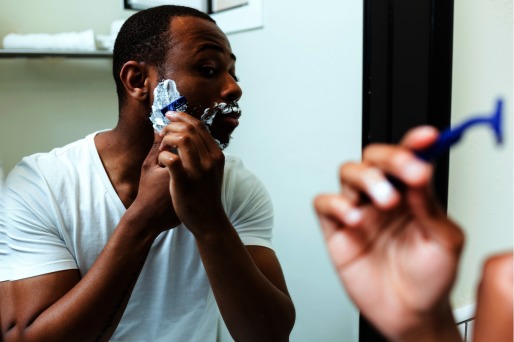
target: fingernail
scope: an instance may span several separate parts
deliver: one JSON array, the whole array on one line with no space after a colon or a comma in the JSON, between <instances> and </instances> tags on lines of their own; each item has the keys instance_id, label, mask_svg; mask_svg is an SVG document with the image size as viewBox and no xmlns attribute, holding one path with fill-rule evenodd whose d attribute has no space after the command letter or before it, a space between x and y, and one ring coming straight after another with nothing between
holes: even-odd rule
<instances>
[{"instance_id":1,"label":"fingernail","mask_svg":"<svg viewBox=\"0 0 514 342\"><path fill-rule=\"evenodd\" d=\"M426 165L425 165L418 161L413 161L409 163L408 163L403 170L403 174L405 178L411 181L416 181L423 177L426 171Z\"/></svg>"},{"instance_id":2,"label":"fingernail","mask_svg":"<svg viewBox=\"0 0 514 342\"><path fill-rule=\"evenodd\" d=\"M376 201L381 204L388 204L393 198L394 194L394 190L391 184L385 181L380 181L382 182L375 183L371 186L370 191L371 195L375 200Z\"/></svg>"},{"instance_id":3,"label":"fingernail","mask_svg":"<svg viewBox=\"0 0 514 342\"><path fill-rule=\"evenodd\" d=\"M346 213L345 218L346 223L351 225L352 224L356 224L360 222L362 218L362 214L360 210L356 209L353 209Z\"/></svg>"},{"instance_id":4,"label":"fingernail","mask_svg":"<svg viewBox=\"0 0 514 342\"><path fill-rule=\"evenodd\" d=\"M174 111L169 111L167 112L166 112L165 116L169 118L171 118L178 112Z\"/></svg>"}]
</instances>

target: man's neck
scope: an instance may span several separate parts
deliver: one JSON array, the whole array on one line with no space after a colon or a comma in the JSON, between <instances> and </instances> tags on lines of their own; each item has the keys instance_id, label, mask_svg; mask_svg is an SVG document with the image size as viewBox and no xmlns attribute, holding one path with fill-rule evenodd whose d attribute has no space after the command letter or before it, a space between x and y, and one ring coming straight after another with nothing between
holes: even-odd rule
<instances>
[{"instance_id":1,"label":"man's neck","mask_svg":"<svg viewBox=\"0 0 514 342\"><path fill-rule=\"evenodd\" d=\"M98 134L95 138L95 144L105 170L112 184L118 195L126 207L130 206L137 195L142 164L151 148L154 139L153 130L150 124L146 125L130 125L121 120L113 130Z\"/></svg>"}]
</instances>

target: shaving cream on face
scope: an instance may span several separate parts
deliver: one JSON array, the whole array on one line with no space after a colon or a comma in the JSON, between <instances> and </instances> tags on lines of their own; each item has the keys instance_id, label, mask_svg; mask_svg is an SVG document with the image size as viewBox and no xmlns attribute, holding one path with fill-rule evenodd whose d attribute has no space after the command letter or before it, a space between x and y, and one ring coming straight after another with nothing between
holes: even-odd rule
<instances>
[{"instance_id":1,"label":"shaving cream on face","mask_svg":"<svg viewBox=\"0 0 514 342\"><path fill-rule=\"evenodd\" d=\"M171 122L165 117L165 113L169 110L180 111L185 112L187 109L187 101L178 91L174 81L169 79L159 83L154 90L154 101L151 114L150 119L155 130L160 133L165 126ZM200 119L206 126L209 131L216 115L226 115L234 113L240 114L240 109L236 100L228 104L226 103L214 103L213 107L205 109ZM213 137L219 147L223 150L228 146L229 142L222 143L217 138Z\"/></svg>"},{"instance_id":2,"label":"shaving cream on face","mask_svg":"<svg viewBox=\"0 0 514 342\"><path fill-rule=\"evenodd\" d=\"M240 113L240 109L238 104L235 100L233 103L227 104L223 102L219 104L215 103L213 107L205 109L201 119L207 126L211 126L213 121L217 114L227 115L233 113Z\"/></svg>"},{"instance_id":3,"label":"shaving cream on face","mask_svg":"<svg viewBox=\"0 0 514 342\"><path fill-rule=\"evenodd\" d=\"M165 126L170 122L165 116L165 111L163 114L162 110L175 102L180 99L183 98L178 91L175 82L172 80L167 80L160 82L154 90L154 100L150 117L150 119L155 130L160 133ZM187 108L187 102L183 101L180 105L174 108L175 110L180 111L185 111Z\"/></svg>"},{"instance_id":4,"label":"shaving cream on face","mask_svg":"<svg viewBox=\"0 0 514 342\"><path fill-rule=\"evenodd\" d=\"M222 115L226 115L230 114L235 113L239 114L241 110L236 100L228 104L226 103L215 103L213 107L205 109L201 117L202 122L206 125L209 130L215 118L218 114ZM214 137L215 140L222 151L229 145L229 141L223 143ZM228 138L231 139L231 137Z\"/></svg>"}]
</instances>

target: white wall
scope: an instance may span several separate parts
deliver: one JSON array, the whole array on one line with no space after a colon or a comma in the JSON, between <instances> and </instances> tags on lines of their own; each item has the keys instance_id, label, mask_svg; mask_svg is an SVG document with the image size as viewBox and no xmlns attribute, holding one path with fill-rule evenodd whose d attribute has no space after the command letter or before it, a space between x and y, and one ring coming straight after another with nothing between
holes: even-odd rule
<instances>
[{"instance_id":1,"label":"white wall","mask_svg":"<svg viewBox=\"0 0 514 342\"><path fill-rule=\"evenodd\" d=\"M113 127L117 119L117 104L115 87L111 74L112 59L95 60L54 58L55 59L0 59L0 154L5 172L9 171L23 156L37 152L44 152L82 137L95 130ZM98 0L83 1L75 0L48 0L43 3L35 0L1 0L0 19L0 40L8 33L54 33L92 29L98 34L106 35L110 33L112 21L124 19L134 12L122 10L121 0L102 1Z\"/></svg>"},{"instance_id":2,"label":"white wall","mask_svg":"<svg viewBox=\"0 0 514 342\"><path fill-rule=\"evenodd\" d=\"M345 159L360 159L362 51L362 1L343 0L296 1L292 0L264 1L264 28L230 35L234 51L238 57L237 71L245 94L241 102L244 113L229 152L241 156L246 165L260 177L269 189L276 211L275 247L282 264L291 294L297 308L297 321L290 341L357 341L358 314L346 297L329 261L312 208L312 199L317 193L338 191L337 167ZM0 60L0 149L6 172L24 155L51 149L81 137L94 130L112 127L117 119L115 87L110 75L110 60ZM47 0L44 5L35 0L3 0L0 15L0 37L9 32L25 33L75 31L92 28L99 34L109 34L111 21L129 16L132 12L121 10L120 1L91 0L87 2L72 0Z\"/></svg>"},{"instance_id":3,"label":"white wall","mask_svg":"<svg viewBox=\"0 0 514 342\"><path fill-rule=\"evenodd\" d=\"M241 102L244 112L232 146L229 151L242 156L245 164L257 174L269 188L276 209L276 224L274 244L284 269L289 288L297 309L297 319L291 341L357 341L358 314L345 296L330 264L312 208L312 198L321 191L338 191L337 167L345 159L360 159L361 120L362 56L362 1L350 1L320 0L316 2L287 0L277 1L264 1L264 29L229 35L238 60L237 70L245 93Z\"/></svg>"},{"instance_id":4,"label":"white wall","mask_svg":"<svg viewBox=\"0 0 514 342\"><path fill-rule=\"evenodd\" d=\"M457 308L475 302L476 286L481 273L482 264L487 255L511 249L513 245L513 110L514 105L513 90L513 9L511 0L455 0L455 4L452 120L455 124L474 114L486 114L492 111L497 97L502 96L505 102L504 143L501 147L495 146L493 134L488 128L478 128L467 133L462 144L453 149L450 158L449 201L449 212L465 229L467 240L463 256L461 272L452 297L453 305Z\"/></svg>"}]
</instances>

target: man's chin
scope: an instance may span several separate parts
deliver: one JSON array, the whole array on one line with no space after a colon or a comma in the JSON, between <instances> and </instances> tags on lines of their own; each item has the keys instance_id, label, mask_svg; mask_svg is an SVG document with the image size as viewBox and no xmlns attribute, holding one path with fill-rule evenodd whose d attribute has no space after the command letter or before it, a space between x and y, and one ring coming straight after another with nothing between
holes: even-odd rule
<instances>
[{"instance_id":1,"label":"man's chin","mask_svg":"<svg viewBox=\"0 0 514 342\"><path fill-rule=\"evenodd\" d=\"M220 125L219 126L219 122L216 122L212 125L206 125L211 135L215 140L219 147L223 150L227 147L232 139L231 133L233 132L233 129L227 129L227 127Z\"/></svg>"},{"instance_id":2,"label":"man's chin","mask_svg":"<svg viewBox=\"0 0 514 342\"><path fill-rule=\"evenodd\" d=\"M225 139L221 140L214 137L214 139L218 146L222 151L226 149L229 145L232 138L232 137L227 138L229 139Z\"/></svg>"}]
</instances>

